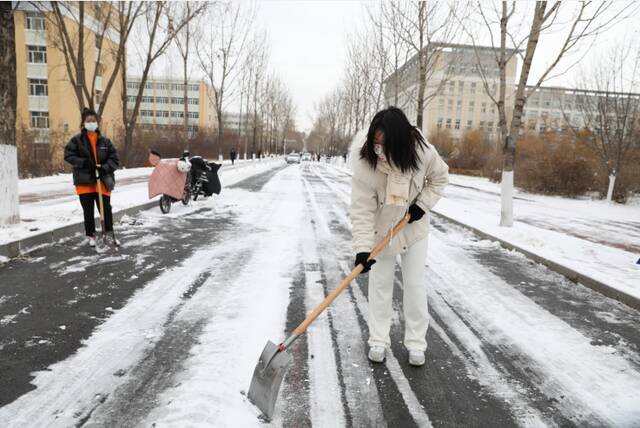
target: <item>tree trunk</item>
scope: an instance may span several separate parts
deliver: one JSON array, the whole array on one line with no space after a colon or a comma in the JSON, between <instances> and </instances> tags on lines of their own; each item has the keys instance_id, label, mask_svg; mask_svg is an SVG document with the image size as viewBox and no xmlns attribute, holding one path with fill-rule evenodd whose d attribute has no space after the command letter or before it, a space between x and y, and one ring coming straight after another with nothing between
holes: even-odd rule
<instances>
[{"instance_id":1,"label":"tree trunk","mask_svg":"<svg viewBox=\"0 0 640 428\"><path fill-rule=\"evenodd\" d=\"M500 226L510 227L513 226L513 174L515 158L515 146L519 135L523 111L526 100L525 95L526 84L539 38L541 25L542 25L546 8L546 2L538 2L536 6L527 44L526 51L516 92L514 109L508 136L504 137L503 156L503 165L501 190L502 194L501 201L501 215ZM501 32L506 30L501 29Z\"/></svg>"},{"instance_id":2,"label":"tree trunk","mask_svg":"<svg viewBox=\"0 0 640 428\"><path fill-rule=\"evenodd\" d=\"M19 223L18 173L16 139L16 108L17 104L15 34L12 6L12 2L0 2L0 225L5 225Z\"/></svg>"},{"instance_id":3,"label":"tree trunk","mask_svg":"<svg viewBox=\"0 0 640 428\"><path fill-rule=\"evenodd\" d=\"M184 134L187 141L187 149L190 153L190 147L189 124L189 120L188 113L189 115L188 100L188 54L183 59L183 84L184 86L183 91L184 113ZM188 50L188 43L187 48Z\"/></svg>"},{"instance_id":4,"label":"tree trunk","mask_svg":"<svg viewBox=\"0 0 640 428\"><path fill-rule=\"evenodd\" d=\"M608 188L607 195L606 199L608 203L612 202L614 189L616 180L616 174L612 172L609 176Z\"/></svg>"},{"instance_id":5,"label":"tree trunk","mask_svg":"<svg viewBox=\"0 0 640 428\"><path fill-rule=\"evenodd\" d=\"M424 15L426 6L424 2L420 2L418 6L419 8L419 41L418 64L419 82L418 86L417 109L416 126L421 129L423 128L424 100L424 97L426 89L426 70L424 46L424 21L426 18Z\"/></svg>"}]
</instances>

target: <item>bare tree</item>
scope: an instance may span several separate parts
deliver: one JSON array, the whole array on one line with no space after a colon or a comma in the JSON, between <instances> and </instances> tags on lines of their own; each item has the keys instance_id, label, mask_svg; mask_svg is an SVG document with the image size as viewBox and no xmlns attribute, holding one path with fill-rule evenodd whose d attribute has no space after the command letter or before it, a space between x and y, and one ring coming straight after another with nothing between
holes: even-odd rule
<instances>
[{"instance_id":1,"label":"bare tree","mask_svg":"<svg viewBox=\"0 0 640 428\"><path fill-rule=\"evenodd\" d=\"M515 19L517 26L522 27L516 12L516 2L502 1L500 10L493 5L493 16L485 3L477 2L477 9L484 27L489 35L494 54L494 60L499 70L500 81L498 99L491 94L487 79L486 62L478 61L479 74L483 80L485 89L498 108L500 120L499 125L503 142L503 164L501 188L501 216L500 225L509 227L513 225L513 176L516 142L521 129L523 112L528 96L544 82L553 77L552 73L561 61L582 46L584 41L591 40L635 11L637 6L628 4L618 8L611 2L591 2L569 3L565 8L559 0L550 4L545 1L537 1L534 6L529 30L520 38L510 25ZM541 72L531 91L527 92L526 88L539 40L544 34L561 33L562 39L550 61ZM509 61L514 54L520 54L523 62L517 82L513 107L505 105L505 94L512 89L506 87L506 71ZM563 9L568 9L570 17L561 19L560 14ZM495 41L494 34L499 29L499 43ZM578 62L576 61L566 67L564 73ZM526 46L522 55L519 51L521 46ZM508 116L511 116L511 124L507 123ZM458 16L458 23L463 21Z\"/></svg>"},{"instance_id":2,"label":"bare tree","mask_svg":"<svg viewBox=\"0 0 640 428\"><path fill-rule=\"evenodd\" d=\"M408 61L409 57L410 48L400 35L398 29L401 24L401 18L397 8L388 2L379 2L376 9L369 9L368 13L377 37L377 50L381 61L383 55L386 61L379 71L383 77L383 82L387 97L394 106L403 107L400 103L401 86L400 71L401 66Z\"/></svg>"},{"instance_id":3,"label":"bare tree","mask_svg":"<svg viewBox=\"0 0 640 428\"><path fill-rule=\"evenodd\" d=\"M195 10L199 10L199 14L193 16L193 19L187 20L181 31L177 32L174 39L179 55L182 60L183 88L184 120L184 133L186 142L190 142L189 119L188 85L190 60L195 41L201 36L200 23L195 18L201 16L205 13L208 3L186 1L188 2L176 3L174 8L167 9L169 19L171 20L175 13L182 21L193 14ZM190 151L190 147L186 148Z\"/></svg>"},{"instance_id":4,"label":"bare tree","mask_svg":"<svg viewBox=\"0 0 640 428\"><path fill-rule=\"evenodd\" d=\"M96 107L98 115L102 115L111 92L125 61L127 43L136 20L143 14L143 2L103 2L95 5L88 15L85 10L87 2L33 2L32 4L45 15L53 30L52 42L63 54L67 76L73 87L80 113L82 108L87 106ZM92 72L87 79L85 53L87 49L87 27L90 19L98 28L94 34L96 55ZM111 57L114 65L106 81L106 85L97 100L96 81L103 74L102 60L106 57ZM105 39L114 41L114 44L106 43Z\"/></svg>"},{"instance_id":5,"label":"bare tree","mask_svg":"<svg viewBox=\"0 0 640 428\"><path fill-rule=\"evenodd\" d=\"M145 4L145 36L148 37L141 53L142 57L142 72L138 89L132 109L128 109L126 90L127 86L126 65L122 73L123 101L123 110L122 115L125 134L123 153L123 162L126 166L133 142L133 135L136 126L143 94L153 63L164 54L178 33L182 31L185 25L201 12L205 5L201 4L193 9L190 13L180 17L176 20L169 18L166 13L168 2L154 2Z\"/></svg>"},{"instance_id":6,"label":"bare tree","mask_svg":"<svg viewBox=\"0 0 640 428\"><path fill-rule=\"evenodd\" d=\"M215 15L216 25L212 26L198 45L198 57L200 66L213 90L215 96L214 100L218 122L218 154L222 139L224 128L224 116L225 104L231 97L231 91L238 73L239 64L242 64L244 49L249 39L254 14L251 9L246 9L242 4L228 3L221 3L218 7L210 9Z\"/></svg>"},{"instance_id":7,"label":"bare tree","mask_svg":"<svg viewBox=\"0 0 640 428\"><path fill-rule=\"evenodd\" d=\"M589 70L582 74L582 79L578 86L582 90L576 96L575 108L580 114L572 117L563 110L563 116L578 137L582 129L588 130L588 141L608 174L609 180L606 196L607 201L611 202L615 189L616 177L622 173L627 157L640 134L640 96L638 92L638 75L640 63L640 51L635 42L615 44ZM581 121L575 121L578 116Z\"/></svg>"},{"instance_id":8,"label":"bare tree","mask_svg":"<svg viewBox=\"0 0 640 428\"><path fill-rule=\"evenodd\" d=\"M409 73L417 72L418 86L412 100L416 107L416 124L419 128L423 128L423 117L425 108L433 98L442 90L448 79L448 68L442 69L439 65L442 55L443 48L457 40L460 35L461 29L460 21L453 19L457 16L464 16L465 3L460 3L435 0L430 2L401 1L389 3L389 7L393 9L394 22L397 35L408 47L414 55L415 63L402 72ZM428 83L432 84L433 90L428 90ZM402 73L394 78L402 78Z\"/></svg>"},{"instance_id":9,"label":"bare tree","mask_svg":"<svg viewBox=\"0 0 640 428\"><path fill-rule=\"evenodd\" d=\"M18 173L16 143L16 119L17 97L15 36L14 15L11 2L0 2L0 166L0 201L0 225L14 224L20 221L19 212L18 189Z\"/></svg>"}]
</instances>

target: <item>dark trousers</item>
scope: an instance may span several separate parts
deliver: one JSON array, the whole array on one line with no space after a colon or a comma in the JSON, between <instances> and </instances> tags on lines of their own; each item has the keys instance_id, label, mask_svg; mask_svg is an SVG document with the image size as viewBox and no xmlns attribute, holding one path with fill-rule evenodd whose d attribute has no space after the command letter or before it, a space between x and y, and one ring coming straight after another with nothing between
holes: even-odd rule
<instances>
[{"instance_id":1,"label":"dark trousers","mask_svg":"<svg viewBox=\"0 0 640 428\"><path fill-rule=\"evenodd\" d=\"M80 202L82 206L84 215L84 222L85 232L87 236L95 236L95 225L94 202L99 211L99 197L98 193L89 193L85 194L79 195ZM112 209L110 203L110 197L103 194L102 198L103 200L105 231L108 232L113 230L113 226Z\"/></svg>"}]
</instances>

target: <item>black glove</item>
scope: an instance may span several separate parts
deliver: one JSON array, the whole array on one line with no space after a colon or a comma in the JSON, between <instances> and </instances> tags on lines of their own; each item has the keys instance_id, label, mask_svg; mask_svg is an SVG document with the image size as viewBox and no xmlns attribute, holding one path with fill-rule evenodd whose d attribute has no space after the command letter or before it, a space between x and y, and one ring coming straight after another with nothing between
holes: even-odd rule
<instances>
[{"instance_id":1,"label":"black glove","mask_svg":"<svg viewBox=\"0 0 640 428\"><path fill-rule=\"evenodd\" d=\"M362 253L357 253L355 259L355 266L362 264L364 268L361 273L365 273L369 271L370 270L372 265L376 263L374 259L367 261L368 257L370 256L370 252L360 252Z\"/></svg>"},{"instance_id":2,"label":"black glove","mask_svg":"<svg viewBox=\"0 0 640 428\"><path fill-rule=\"evenodd\" d=\"M109 173L111 169L109 165L107 164L100 164L100 165L99 169L102 174L107 174Z\"/></svg>"},{"instance_id":3,"label":"black glove","mask_svg":"<svg viewBox=\"0 0 640 428\"><path fill-rule=\"evenodd\" d=\"M412 223L412 222L420 220L424 215L425 211L416 204L412 204L409 208L410 219L408 223Z\"/></svg>"}]
</instances>

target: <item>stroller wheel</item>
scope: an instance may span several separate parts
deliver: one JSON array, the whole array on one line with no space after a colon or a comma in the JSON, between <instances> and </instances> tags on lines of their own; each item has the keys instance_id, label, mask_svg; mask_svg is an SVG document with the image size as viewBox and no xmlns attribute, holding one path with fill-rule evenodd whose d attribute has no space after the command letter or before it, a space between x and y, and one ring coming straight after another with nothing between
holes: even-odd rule
<instances>
[{"instance_id":1,"label":"stroller wheel","mask_svg":"<svg viewBox=\"0 0 640 428\"><path fill-rule=\"evenodd\" d=\"M160 199L159 202L160 207L161 211L165 214L170 212L172 202L170 197L166 195L163 194Z\"/></svg>"},{"instance_id":2,"label":"stroller wheel","mask_svg":"<svg viewBox=\"0 0 640 428\"><path fill-rule=\"evenodd\" d=\"M183 197L181 200L182 204L186 206L187 205L189 204L191 197L191 196L190 192L185 192Z\"/></svg>"}]
</instances>

